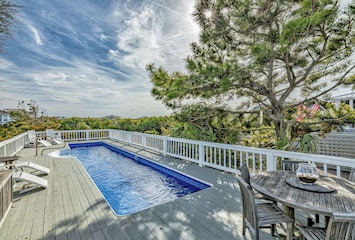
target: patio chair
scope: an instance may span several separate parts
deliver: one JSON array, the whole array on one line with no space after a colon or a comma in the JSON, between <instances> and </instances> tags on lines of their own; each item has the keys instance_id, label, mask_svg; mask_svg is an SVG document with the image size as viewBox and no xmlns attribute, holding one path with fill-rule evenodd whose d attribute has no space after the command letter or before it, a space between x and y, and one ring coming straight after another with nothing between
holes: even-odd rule
<instances>
[{"instance_id":1,"label":"patio chair","mask_svg":"<svg viewBox=\"0 0 355 240\"><path fill-rule=\"evenodd\" d=\"M240 171L241 176L245 182L249 184L250 186L250 176L249 169L246 163L245 163L241 165L239 169Z\"/></svg>"},{"instance_id":2,"label":"patio chair","mask_svg":"<svg viewBox=\"0 0 355 240\"><path fill-rule=\"evenodd\" d=\"M302 239L313 240L355 240L355 214L348 214L334 213L329 222L327 228L304 227L302 226L297 227L301 235Z\"/></svg>"},{"instance_id":3,"label":"patio chair","mask_svg":"<svg viewBox=\"0 0 355 240\"><path fill-rule=\"evenodd\" d=\"M35 175L29 174L31 173L21 172L16 171L14 172L13 173L13 181L15 182L14 187L16 187L18 182L26 182L31 185L26 185L27 187L20 191L20 194L30 191L37 188L47 188L48 183L47 180L42 178Z\"/></svg>"},{"instance_id":4,"label":"patio chair","mask_svg":"<svg viewBox=\"0 0 355 240\"><path fill-rule=\"evenodd\" d=\"M290 160L282 159L281 162L281 169L284 171L291 171L296 172L297 168L299 163L308 163L307 161L299 160Z\"/></svg>"},{"instance_id":5,"label":"patio chair","mask_svg":"<svg viewBox=\"0 0 355 240\"><path fill-rule=\"evenodd\" d=\"M246 183L253 189L250 183L250 176L249 169L246 163L245 163L241 165L239 169L241 176ZM273 200L253 190L254 196L257 199L268 200L273 201Z\"/></svg>"},{"instance_id":6,"label":"patio chair","mask_svg":"<svg viewBox=\"0 0 355 240\"><path fill-rule=\"evenodd\" d=\"M240 177L236 176L239 185L242 198L243 216L243 228L242 233L244 238L246 234L246 229L247 227L252 238L258 240L260 236L259 229L267 225L271 226L271 234L274 235L275 224L287 223L287 240L291 240L292 236L293 224L294 220L279 209L275 204L271 202L267 202L255 204L255 200L253 192L250 185L246 182Z\"/></svg>"}]
</instances>

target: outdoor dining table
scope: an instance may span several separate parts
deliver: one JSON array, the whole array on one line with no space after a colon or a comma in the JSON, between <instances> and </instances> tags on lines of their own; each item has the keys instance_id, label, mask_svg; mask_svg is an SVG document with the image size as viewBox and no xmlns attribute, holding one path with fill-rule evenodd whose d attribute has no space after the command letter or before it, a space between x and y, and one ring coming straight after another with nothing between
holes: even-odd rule
<instances>
[{"instance_id":1,"label":"outdoor dining table","mask_svg":"<svg viewBox=\"0 0 355 240\"><path fill-rule=\"evenodd\" d=\"M0 164L3 163L6 165L12 165L13 163L13 161L15 161L19 159L19 157L17 156L2 156L4 157L0 157ZM9 168L11 169L12 167L10 166Z\"/></svg>"},{"instance_id":2,"label":"outdoor dining table","mask_svg":"<svg viewBox=\"0 0 355 240\"><path fill-rule=\"evenodd\" d=\"M295 172L289 171L269 171L254 175L251 179L251 184L254 189L266 196L282 204L285 206L285 210L290 216L294 217L294 208L304 210L308 213L313 213L323 215L326 217L326 224L330 217L334 212L355 214L355 183L342 178L326 176L322 176L314 183L302 183L296 176Z\"/></svg>"}]
</instances>

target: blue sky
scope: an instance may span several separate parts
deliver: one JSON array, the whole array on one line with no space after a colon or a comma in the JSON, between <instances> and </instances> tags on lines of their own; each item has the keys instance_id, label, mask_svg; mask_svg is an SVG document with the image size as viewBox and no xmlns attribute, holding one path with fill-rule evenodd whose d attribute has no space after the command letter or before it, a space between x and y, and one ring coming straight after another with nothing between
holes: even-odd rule
<instances>
[{"instance_id":1,"label":"blue sky","mask_svg":"<svg viewBox=\"0 0 355 240\"><path fill-rule=\"evenodd\" d=\"M15 3L21 6L18 21L12 28L12 38L7 41L4 47L4 53L0 55L0 109L17 107L18 100L28 102L32 99L51 116L101 117L112 114L124 117L157 116L170 114L168 110L150 95L152 85L145 69L146 64L153 62L171 71L184 71L184 60L190 53L190 43L198 39L198 27L192 19L193 0L127 0L123 1L113 0L57 0L53 1L43 0L16 0Z\"/></svg>"},{"instance_id":2,"label":"blue sky","mask_svg":"<svg viewBox=\"0 0 355 240\"><path fill-rule=\"evenodd\" d=\"M158 116L171 114L163 104L153 98L150 93L152 85L145 69L146 65L153 62L169 71L184 71L184 60L190 53L190 43L198 40L199 29L191 16L194 4L194 0L31 0L12 0L21 7L18 20L12 29L12 38L7 41L0 58L0 109L16 108L18 101L29 102L33 100L51 116L101 117L113 114L123 117ZM352 0L341 0L343 6ZM350 91L340 91L340 95Z\"/></svg>"}]
</instances>

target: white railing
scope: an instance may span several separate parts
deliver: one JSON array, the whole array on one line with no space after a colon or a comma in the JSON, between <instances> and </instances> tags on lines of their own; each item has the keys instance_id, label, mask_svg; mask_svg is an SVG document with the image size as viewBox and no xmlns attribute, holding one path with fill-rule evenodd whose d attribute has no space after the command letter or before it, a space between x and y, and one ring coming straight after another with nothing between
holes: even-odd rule
<instances>
[{"instance_id":1,"label":"white railing","mask_svg":"<svg viewBox=\"0 0 355 240\"><path fill-rule=\"evenodd\" d=\"M153 135L149 134L145 134L144 137L144 145L145 149L148 149L166 155L166 141L168 137L162 136Z\"/></svg>"},{"instance_id":2,"label":"white railing","mask_svg":"<svg viewBox=\"0 0 355 240\"><path fill-rule=\"evenodd\" d=\"M328 174L329 169L336 169L336 175L340 177L342 171L349 171L350 168L355 168L355 159L304 153L249 147L192 140L147 134L141 133L106 129L108 130L86 130L64 131L55 131L55 135L66 141L84 141L106 139L122 142L126 144L135 146L157 152L165 156L169 156L196 163L200 166L205 166L221 170L232 173L239 173L238 167L246 161L253 174L264 171L279 170L281 160L286 159L312 162L323 169L324 175ZM0 156L13 155L20 150L28 141L27 133L25 133L0 143ZM45 136L45 132L36 132L36 136Z\"/></svg>"},{"instance_id":3,"label":"white railing","mask_svg":"<svg viewBox=\"0 0 355 240\"><path fill-rule=\"evenodd\" d=\"M28 135L27 133L23 133L23 134L18 135L10 139L3 141L0 142L0 157L5 156L12 156L19 152L25 145L28 141Z\"/></svg>"},{"instance_id":4,"label":"white railing","mask_svg":"<svg viewBox=\"0 0 355 240\"><path fill-rule=\"evenodd\" d=\"M109 134L108 130L75 130L73 131L55 131L55 135L62 139L66 141L85 141L101 139L105 138L109 138Z\"/></svg>"}]
</instances>

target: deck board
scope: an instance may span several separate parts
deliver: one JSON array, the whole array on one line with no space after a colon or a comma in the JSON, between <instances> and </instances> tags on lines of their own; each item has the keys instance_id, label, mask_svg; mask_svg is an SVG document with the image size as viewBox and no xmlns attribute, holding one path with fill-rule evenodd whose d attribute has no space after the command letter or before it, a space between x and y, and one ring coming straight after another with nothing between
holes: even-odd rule
<instances>
[{"instance_id":1,"label":"deck board","mask_svg":"<svg viewBox=\"0 0 355 240\"><path fill-rule=\"evenodd\" d=\"M72 175L67 178L68 182L68 185L72 187L70 192L69 190L70 199L72 206L72 213L74 216L73 218L75 222L72 225L75 231L79 232L79 238L75 232L75 236L71 237L71 233L70 235L70 239L81 239L92 239L92 236L89 231L90 230L83 226L87 226L86 218L83 219L84 223L85 224L79 224L82 217L82 214L84 211L77 195L78 194L80 189L78 185L78 180L77 182L75 178L74 180Z\"/></svg>"},{"instance_id":2,"label":"deck board","mask_svg":"<svg viewBox=\"0 0 355 240\"><path fill-rule=\"evenodd\" d=\"M52 158L47 155L50 151L43 151L44 156L35 157L35 149L28 148L24 149L18 154L22 161L32 161L50 168L50 175L42 176L48 180L48 188L43 190L36 190L20 195L15 191L15 201L11 210L0 230L0 239L62 239L66 240L73 239L96 239L109 240L119 239L128 240L145 239L149 240L176 239L199 239L210 240L223 239L242 239L241 228L241 201L237 181L233 175L220 171L175 159L166 157L119 143L114 143L122 148L150 158L166 166L213 184L212 188L206 189L158 206L126 216L115 216L103 197L77 159L71 158ZM262 233L263 239L273 239L266 230Z\"/></svg>"}]
</instances>

